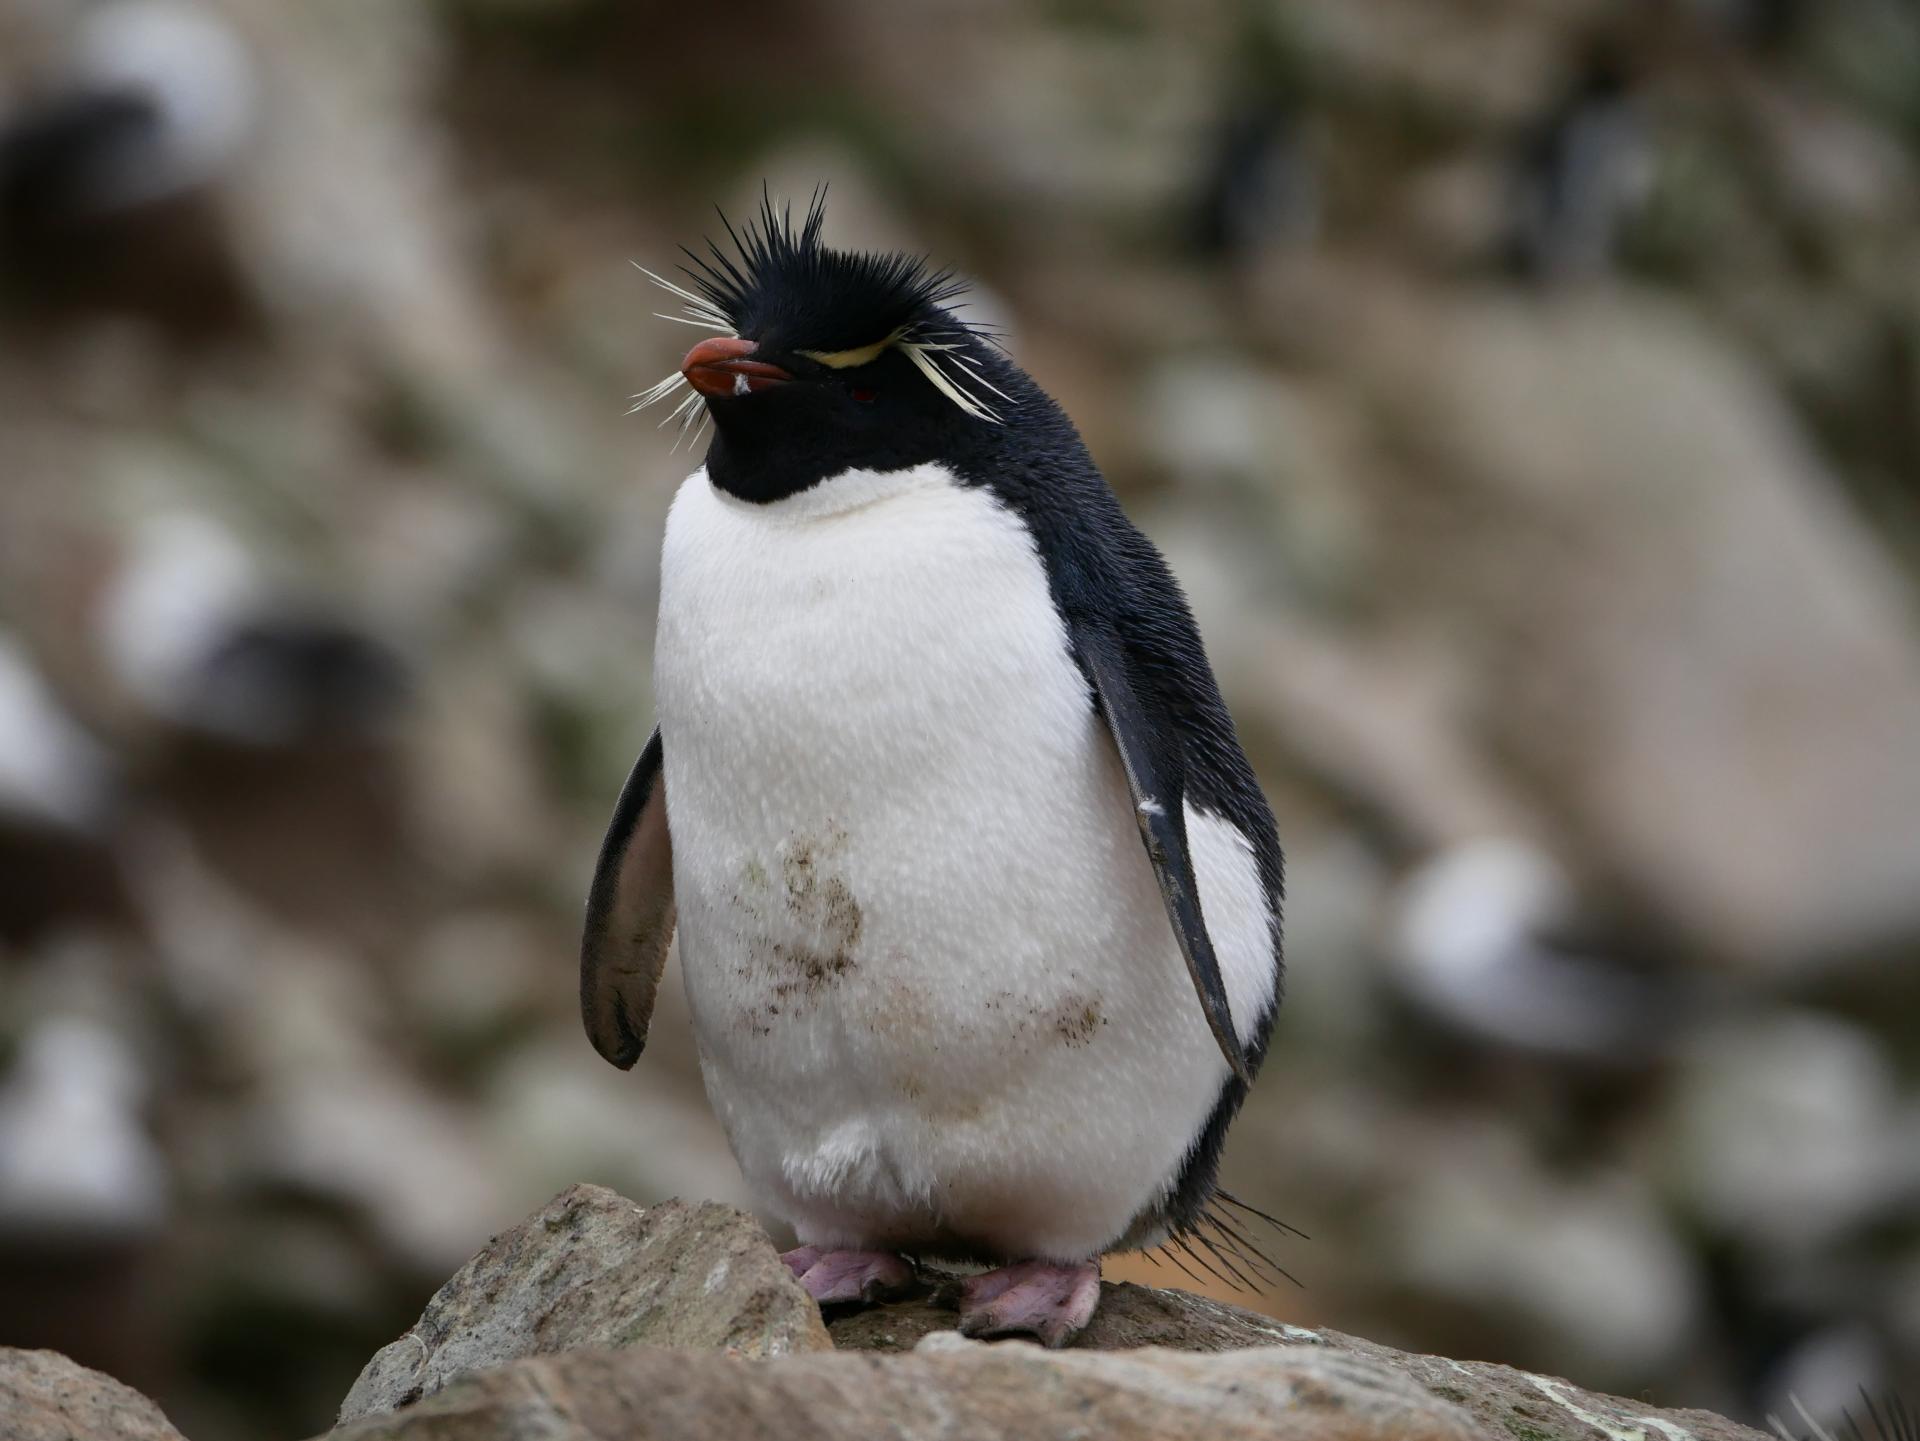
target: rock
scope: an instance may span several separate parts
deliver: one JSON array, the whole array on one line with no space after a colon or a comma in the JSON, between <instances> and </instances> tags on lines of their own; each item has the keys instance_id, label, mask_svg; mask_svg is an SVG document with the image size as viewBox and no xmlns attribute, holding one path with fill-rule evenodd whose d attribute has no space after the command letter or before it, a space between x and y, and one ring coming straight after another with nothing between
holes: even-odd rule
<instances>
[{"instance_id":1,"label":"rock","mask_svg":"<svg viewBox=\"0 0 1920 1441\"><path fill-rule=\"evenodd\" d=\"M1093 1321L1076 1344L1079 1349L1110 1351L1152 1347L1191 1352L1220 1352L1299 1341L1318 1343L1320 1334L1183 1291L1107 1282ZM836 1315L828 1326L835 1346L843 1350L901 1352L914 1349L931 1334L954 1331L957 1314L937 1296L921 1298Z\"/></svg>"},{"instance_id":2,"label":"rock","mask_svg":"<svg viewBox=\"0 0 1920 1441\"><path fill-rule=\"evenodd\" d=\"M1471 1438L1480 1434L1463 1410L1384 1368L1349 1355L1306 1347L1273 1348L1202 1357L1160 1350L1113 1354L1083 1351L1050 1353L1027 1343L991 1346L944 1334L905 1356L797 1356L753 1365L714 1355L689 1356L650 1349L536 1359L467 1379L432 1400L398 1415L334 1433L336 1441L456 1435L478 1441L604 1437L667 1438L834 1436L964 1437L971 1441L1072 1434L1128 1441L1197 1434L1230 1441L1236 1438Z\"/></svg>"},{"instance_id":3,"label":"rock","mask_svg":"<svg viewBox=\"0 0 1920 1441\"><path fill-rule=\"evenodd\" d=\"M443 1437L480 1441L821 1435L983 1438L1061 1435L1114 1437L1437 1438L1550 1441L1660 1434L1664 1441L1740 1441L1758 1434L1706 1412L1661 1412L1510 1367L1407 1354L1331 1331L1305 1329L1181 1291L1108 1283L1093 1323L1074 1348L1052 1353L1022 1341L990 1346L958 1336L945 1273L925 1272L932 1295L836 1316L830 1335L755 1223L729 1207L671 1202L645 1210L599 1187L574 1186L473 1260L436 1297L413 1332L378 1355L348 1397L334 1441Z\"/></svg>"},{"instance_id":4,"label":"rock","mask_svg":"<svg viewBox=\"0 0 1920 1441\"><path fill-rule=\"evenodd\" d=\"M1435 1397L1458 1404L1479 1423L1475 1434L1493 1441L1589 1441L1595 1434L1621 1441L1759 1441L1764 1434L1712 1412L1690 1409L1661 1409L1642 1402L1592 1393L1566 1381L1502 1365L1404 1353L1356 1338L1325 1330L1320 1335L1327 1346L1400 1373L1419 1384Z\"/></svg>"},{"instance_id":5,"label":"rock","mask_svg":"<svg viewBox=\"0 0 1920 1441\"><path fill-rule=\"evenodd\" d=\"M257 1100L237 1131L243 1171L268 1187L329 1201L365 1218L393 1255L408 1258L428 1277L445 1272L511 1208L471 1117L400 1068L370 1061L357 1072L331 1071L304 1056L290 1056L262 1079ZM287 986L282 994L300 995L301 986Z\"/></svg>"},{"instance_id":6,"label":"rock","mask_svg":"<svg viewBox=\"0 0 1920 1441\"><path fill-rule=\"evenodd\" d=\"M0 871L10 878L0 909L0 935L14 942L32 939L45 929L85 917L124 918L129 907L123 870L110 844L110 829L120 800L118 766L94 737L73 718L24 645L0 631Z\"/></svg>"},{"instance_id":7,"label":"rock","mask_svg":"<svg viewBox=\"0 0 1920 1441\"><path fill-rule=\"evenodd\" d=\"M134 1047L110 1026L80 1015L53 1015L37 1023L21 1037L18 1056L0 1079L0 1238L31 1237L38 1241L119 1242L141 1240L157 1230L167 1214L167 1164L141 1120L151 1082Z\"/></svg>"},{"instance_id":8,"label":"rock","mask_svg":"<svg viewBox=\"0 0 1920 1441\"><path fill-rule=\"evenodd\" d=\"M1895 1065L1870 1031L1810 1010L1781 1009L1755 1018L1724 1019L1690 1039L1680 1056L1674 1083L1655 1131L1669 1185L1686 1211L1713 1233L1735 1239L1741 1252L1767 1258L1766 1267L1777 1272L1788 1258L1825 1255L1867 1233L1879 1218L1909 1214L1920 1197L1920 1155L1903 1132L1908 1123Z\"/></svg>"},{"instance_id":9,"label":"rock","mask_svg":"<svg viewBox=\"0 0 1920 1441\"><path fill-rule=\"evenodd\" d=\"M1425 632L1457 636L1480 670L1467 684L1484 753L1506 757L1626 902L1706 957L1762 977L1801 974L1908 943L1920 926L1920 675L1905 583L1762 375L1681 310L1620 290L1548 306L1431 304L1411 295L1387 301L1357 330L1382 416L1418 460L1377 496L1383 566Z\"/></svg>"},{"instance_id":10,"label":"rock","mask_svg":"<svg viewBox=\"0 0 1920 1441\"><path fill-rule=\"evenodd\" d=\"M1508 1366L1411 1355L1332 1330L1310 1330L1176 1289L1108 1284L1078 1349L1153 1355L1175 1350L1190 1353L1237 1353L1251 1349L1315 1347L1407 1376L1438 1397L1464 1405L1498 1437L1521 1435L1533 1441L1564 1435L1587 1437L1572 1421L1585 1409L1620 1429L1635 1426L1639 1410L1564 1382ZM954 1313L923 1299L837 1316L829 1328L840 1351L913 1351L954 1326ZM1698 1441L1713 1437L1740 1437L1750 1432L1705 1412L1673 1412L1687 1419L1674 1422Z\"/></svg>"},{"instance_id":11,"label":"rock","mask_svg":"<svg viewBox=\"0 0 1920 1441\"><path fill-rule=\"evenodd\" d=\"M660 1441L828 1435L969 1439L1099 1436L1121 1441L1203 1434L1215 1438L1313 1438L1318 1441L1366 1438L1555 1441L1658 1434L1674 1441L1749 1441L1760 1434L1705 1412L1669 1412L1587 1393L1564 1382L1503 1367L1408 1355L1328 1332L1308 1342L1195 1354L1160 1348L1048 1352L1027 1343L985 1345L941 1331L904 1354L791 1356L754 1363L718 1355L671 1353L649 1348L529 1359L463 1379L413 1408L336 1431L331 1441L381 1441L458 1436L465 1441L560 1441L617 1436ZM1124 1308L1217 1304L1124 1287L1107 1298ZM1213 1339L1258 1333L1265 1323L1244 1313ZM1208 1320L1190 1317L1192 1339L1207 1333Z\"/></svg>"},{"instance_id":12,"label":"rock","mask_svg":"<svg viewBox=\"0 0 1920 1441\"><path fill-rule=\"evenodd\" d=\"M760 1226L742 1212L716 1203L688 1204L676 1200L645 1209L600 1186L576 1185L563 1192L529 1220L496 1238L435 1294L415 1328L377 1354L355 1383L340 1410L342 1423L386 1412L435 1394L459 1373L523 1358L586 1348L656 1346L764 1357L831 1348L817 1309L778 1259Z\"/></svg>"},{"instance_id":13,"label":"rock","mask_svg":"<svg viewBox=\"0 0 1920 1441\"><path fill-rule=\"evenodd\" d=\"M1556 61L1568 31L1596 8L1586 0L1551 5L1478 7L1449 26L1435 26L1435 8L1407 0L1364 6L1341 5L1335 0L1308 0L1288 8L1288 17L1317 74L1341 94L1398 105L1410 122L1458 130L1524 123L1551 99L1556 81Z\"/></svg>"},{"instance_id":14,"label":"rock","mask_svg":"<svg viewBox=\"0 0 1920 1441\"><path fill-rule=\"evenodd\" d=\"M5 1433L10 1441L181 1441L181 1436L153 1401L102 1373L83 1367L57 1352L0 1348L0 1414L6 1418Z\"/></svg>"},{"instance_id":15,"label":"rock","mask_svg":"<svg viewBox=\"0 0 1920 1441\"><path fill-rule=\"evenodd\" d=\"M13 824L32 822L91 835L99 830L111 811L116 778L110 760L98 743L67 712L24 646L0 632L0 816Z\"/></svg>"},{"instance_id":16,"label":"rock","mask_svg":"<svg viewBox=\"0 0 1920 1441\"><path fill-rule=\"evenodd\" d=\"M1495 1125L1476 1130L1458 1125L1455 1165L1415 1164L1375 1219L1378 1286L1448 1320L1446 1333L1478 1354L1500 1355L1539 1368L1559 1357L1579 1357L1580 1375L1598 1384L1641 1395L1671 1374L1671 1360L1695 1346L1705 1301L1696 1269L1645 1181L1628 1171L1588 1166L1569 1179L1541 1170L1517 1134Z\"/></svg>"}]
</instances>

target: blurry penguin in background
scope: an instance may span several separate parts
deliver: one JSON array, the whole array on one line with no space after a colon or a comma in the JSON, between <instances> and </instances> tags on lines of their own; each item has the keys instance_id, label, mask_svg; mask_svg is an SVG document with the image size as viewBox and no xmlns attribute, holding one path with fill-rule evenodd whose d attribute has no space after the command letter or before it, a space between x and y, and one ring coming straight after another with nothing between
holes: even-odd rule
<instances>
[{"instance_id":1,"label":"blurry penguin in background","mask_svg":"<svg viewBox=\"0 0 1920 1441\"><path fill-rule=\"evenodd\" d=\"M1283 94L1265 93L1245 95L1224 114L1214 135L1194 218L1194 242L1201 255L1239 265L1251 262L1270 249L1305 243L1311 239L1319 221L1317 184L1298 107Z\"/></svg>"},{"instance_id":2,"label":"blurry penguin in background","mask_svg":"<svg viewBox=\"0 0 1920 1441\"><path fill-rule=\"evenodd\" d=\"M1429 1025L1480 1052L1489 1047L1559 1065L1633 1072L1659 1060L1693 1008L1674 980L1634 960L1635 951L1618 928L1595 927L1581 912L1572 880L1549 853L1529 841L1489 837L1449 846L1413 869L1400 887L1387 948L1388 976Z\"/></svg>"},{"instance_id":3,"label":"blurry penguin in background","mask_svg":"<svg viewBox=\"0 0 1920 1441\"><path fill-rule=\"evenodd\" d=\"M1510 272L1542 284L1604 274L1612 266L1622 225L1644 199L1651 183L1651 161L1646 119L1628 58L1618 45L1603 42L1594 44L1561 99L1531 125L1514 148L1509 171L1505 261Z\"/></svg>"},{"instance_id":4,"label":"blurry penguin in background","mask_svg":"<svg viewBox=\"0 0 1920 1441\"><path fill-rule=\"evenodd\" d=\"M41 316L75 312L124 311L148 315L181 332L202 333L223 329L245 318L244 286L220 208L219 186L241 152L255 119L255 76L238 36L215 14L186 0L121 0L87 11L49 74L0 121L0 299L11 309Z\"/></svg>"},{"instance_id":5,"label":"blurry penguin in background","mask_svg":"<svg viewBox=\"0 0 1920 1441\"><path fill-rule=\"evenodd\" d=\"M125 718L143 792L184 824L208 862L289 918L367 945L383 942L410 902L413 872L401 861L409 844L407 790L401 782L403 724L413 696L412 675L402 654L338 600L304 594L274 578L238 538L211 516L171 511L145 518L125 537L124 552L93 603L94 639L113 703Z\"/></svg>"},{"instance_id":6,"label":"blurry penguin in background","mask_svg":"<svg viewBox=\"0 0 1920 1441\"><path fill-rule=\"evenodd\" d=\"M148 1314L172 1205L170 1167L146 1115L154 1077L137 1044L113 1025L88 1013L57 1010L24 1025L10 1037L17 1042L0 1063L0 1295L7 1300L10 1345L63 1350L151 1387L161 1378L164 1329ZM0 1435L18 1436L16 1425L0 1423Z\"/></svg>"},{"instance_id":7,"label":"blurry penguin in background","mask_svg":"<svg viewBox=\"0 0 1920 1441\"><path fill-rule=\"evenodd\" d=\"M0 1079L0 1243L20 1233L61 1244L103 1245L140 1239L159 1226L167 1211L167 1167L142 1118L150 1079L132 1046L108 1025L79 1016L51 1016L34 1025L23 1038L16 1057Z\"/></svg>"},{"instance_id":8,"label":"blurry penguin in background","mask_svg":"<svg viewBox=\"0 0 1920 1441\"><path fill-rule=\"evenodd\" d=\"M134 528L125 559L100 598L99 643L117 687L146 722L165 732L260 751L291 751L364 740L381 734L406 700L409 680L399 655L362 627L324 602L297 599L269 582L238 539L210 517L168 512Z\"/></svg>"},{"instance_id":9,"label":"blurry penguin in background","mask_svg":"<svg viewBox=\"0 0 1920 1441\"><path fill-rule=\"evenodd\" d=\"M1224 104L1206 136L1199 191L1192 202L1191 241L1199 255L1237 268L1253 265L1272 251L1308 244L1319 227L1320 192L1307 120L1312 97L1308 71L1263 14L1246 19L1235 43L1230 78L1223 87Z\"/></svg>"}]
</instances>

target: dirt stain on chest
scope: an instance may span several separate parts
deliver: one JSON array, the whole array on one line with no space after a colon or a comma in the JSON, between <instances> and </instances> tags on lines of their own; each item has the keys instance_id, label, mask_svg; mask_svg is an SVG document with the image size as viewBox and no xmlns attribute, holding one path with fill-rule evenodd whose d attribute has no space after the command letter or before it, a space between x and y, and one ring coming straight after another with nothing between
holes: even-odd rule
<instances>
[{"instance_id":1,"label":"dirt stain on chest","mask_svg":"<svg viewBox=\"0 0 1920 1441\"><path fill-rule=\"evenodd\" d=\"M1059 1003L1048 1017L1053 1034L1062 1043L1072 1049L1089 1045L1100 1028L1107 1025L1098 996L1074 994L1067 997Z\"/></svg>"},{"instance_id":2,"label":"dirt stain on chest","mask_svg":"<svg viewBox=\"0 0 1920 1441\"><path fill-rule=\"evenodd\" d=\"M754 937L740 963L741 979L764 999L744 1009L740 1024L760 1035L770 1034L775 1018L808 1010L830 986L859 968L856 953L865 924L862 908L837 866L848 839L845 830L831 821L817 831L797 831L778 847L772 870L755 857L745 862L734 904L755 920Z\"/></svg>"}]
</instances>

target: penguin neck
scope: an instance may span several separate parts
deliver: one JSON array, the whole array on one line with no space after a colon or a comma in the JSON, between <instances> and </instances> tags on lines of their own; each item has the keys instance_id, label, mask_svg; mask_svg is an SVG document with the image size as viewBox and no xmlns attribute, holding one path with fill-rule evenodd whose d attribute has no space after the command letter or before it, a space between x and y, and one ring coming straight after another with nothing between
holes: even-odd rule
<instances>
[{"instance_id":1,"label":"penguin neck","mask_svg":"<svg viewBox=\"0 0 1920 1441\"><path fill-rule=\"evenodd\" d=\"M710 466L704 464L698 474L707 479L721 501L781 522L809 522L829 519L916 492L962 484L953 471L938 462L925 462L890 470L848 468L766 502L737 496L710 473Z\"/></svg>"}]
</instances>

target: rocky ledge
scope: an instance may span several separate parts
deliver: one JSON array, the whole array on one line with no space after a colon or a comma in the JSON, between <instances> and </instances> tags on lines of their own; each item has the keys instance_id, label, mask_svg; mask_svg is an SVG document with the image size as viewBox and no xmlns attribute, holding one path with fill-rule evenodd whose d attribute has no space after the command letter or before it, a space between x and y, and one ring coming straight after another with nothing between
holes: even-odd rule
<instances>
[{"instance_id":1,"label":"rocky ledge","mask_svg":"<svg viewBox=\"0 0 1920 1441\"><path fill-rule=\"evenodd\" d=\"M930 1441L1095 1436L1127 1441L1193 1436L1328 1441L1765 1441L1759 1433L1707 1412L1662 1410L1496 1364L1412 1355L1329 1331L1299 1328L1175 1290L1108 1284L1098 1317L1074 1349L1053 1353L1023 1342L977 1343L957 1336L935 1275L927 1297L822 1319L751 1217L723 1205L672 1202L646 1209L600 1187L574 1186L475 1256L434 1296L414 1328L374 1357L347 1396L332 1441L656 1441L882 1435ZM144 1398L49 1353L0 1352L0 1412L28 1417L27 1440L176 1436Z\"/></svg>"}]
</instances>

